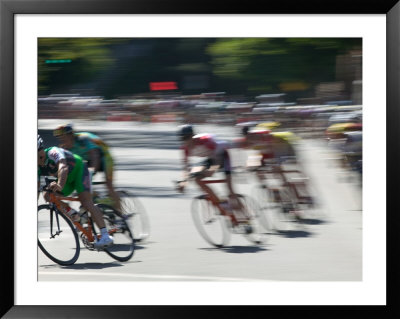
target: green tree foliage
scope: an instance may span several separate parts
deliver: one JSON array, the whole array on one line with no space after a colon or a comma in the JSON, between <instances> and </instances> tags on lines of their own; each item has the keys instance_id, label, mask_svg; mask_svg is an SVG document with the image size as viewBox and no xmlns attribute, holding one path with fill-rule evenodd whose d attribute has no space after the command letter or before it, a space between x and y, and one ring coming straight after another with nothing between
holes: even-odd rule
<instances>
[{"instance_id":1,"label":"green tree foliage","mask_svg":"<svg viewBox=\"0 0 400 319\"><path fill-rule=\"evenodd\" d=\"M213 74L222 80L240 82L243 90L252 91L268 91L272 92L280 90L279 84L289 82L303 83L306 88L322 81L335 81L335 74L336 56L351 49L361 49L361 39L329 38L223 38L208 47L207 52L212 58Z\"/></svg>"},{"instance_id":2,"label":"green tree foliage","mask_svg":"<svg viewBox=\"0 0 400 319\"><path fill-rule=\"evenodd\" d=\"M84 83L90 80L112 64L114 60L110 53L110 46L126 41L125 39L103 38L38 38L38 66L39 94L44 94L53 93L64 86L79 83ZM49 60L71 60L71 63L45 63Z\"/></svg>"},{"instance_id":3,"label":"green tree foliage","mask_svg":"<svg viewBox=\"0 0 400 319\"><path fill-rule=\"evenodd\" d=\"M335 68L337 55L352 49L361 49L361 39L343 38L144 38L131 39L118 38L39 38L38 43L38 62L39 94L60 93L68 93L71 88L91 88L100 94L109 97L149 92L149 83L160 81L176 81L181 91L185 79L189 76L200 76L209 80L207 90L215 90L243 94L273 93L281 91L283 83L299 83L302 90L313 87L316 83L335 80ZM46 63L46 60L58 60L56 59L71 60L71 63ZM186 89L185 93L196 93Z\"/></svg>"}]
</instances>

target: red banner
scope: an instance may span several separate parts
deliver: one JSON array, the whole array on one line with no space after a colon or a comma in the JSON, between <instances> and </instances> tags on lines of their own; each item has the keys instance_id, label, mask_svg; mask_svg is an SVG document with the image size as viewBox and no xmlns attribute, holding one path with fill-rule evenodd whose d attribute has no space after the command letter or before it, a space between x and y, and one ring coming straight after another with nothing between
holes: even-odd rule
<instances>
[{"instance_id":1,"label":"red banner","mask_svg":"<svg viewBox=\"0 0 400 319\"><path fill-rule=\"evenodd\" d=\"M174 90L178 89L177 84L176 82L150 82L150 89L151 91L168 90Z\"/></svg>"}]
</instances>

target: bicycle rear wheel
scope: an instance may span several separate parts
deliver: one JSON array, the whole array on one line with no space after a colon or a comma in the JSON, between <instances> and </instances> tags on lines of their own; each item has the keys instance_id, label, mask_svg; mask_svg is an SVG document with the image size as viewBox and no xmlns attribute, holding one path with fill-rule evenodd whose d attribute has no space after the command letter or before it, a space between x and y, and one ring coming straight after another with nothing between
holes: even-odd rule
<instances>
[{"instance_id":1,"label":"bicycle rear wheel","mask_svg":"<svg viewBox=\"0 0 400 319\"><path fill-rule=\"evenodd\" d=\"M283 231L291 230L296 220L292 212L297 209L294 199L295 194L291 193L288 188L284 187L257 186L253 192L260 206L260 221L264 228L268 230Z\"/></svg>"},{"instance_id":2,"label":"bicycle rear wheel","mask_svg":"<svg viewBox=\"0 0 400 319\"><path fill-rule=\"evenodd\" d=\"M80 253L80 247L78 235L73 224L69 218L63 214L53 209L47 204L39 205L38 207L37 232L38 230L38 245L41 251L50 259L54 262L60 265L73 265L77 260Z\"/></svg>"},{"instance_id":3,"label":"bicycle rear wheel","mask_svg":"<svg viewBox=\"0 0 400 319\"><path fill-rule=\"evenodd\" d=\"M281 187L277 189L267 189L270 194L270 198L273 198L276 204L276 208L275 212L274 219L275 228L280 231L289 231L295 228L299 228L300 223L300 219L298 218L299 208L296 202L296 196L294 192L291 188L287 187Z\"/></svg>"},{"instance_id":4,"label":"bicycle rear wheel","mask_svg":"<svg viewBox=\"0 0 400 319\"><path fill-rule=\"evenodd\" d=\"M100 208L103 213L103 218L107 228L109 235L113 237L114 241L113 245L104 249L107 254L113 258L119 261L127 261L131 259L134 253L135 247L133 233L127 223L116 212L113 207L103 204L96 204L96 206ZM101 233L98 226L93 223L95 236Z\"/></svg>"},{"instance_id":5,"label":"bicycle rear wheel","mask_svg":"<svg viewBox=\"0 0 400 319\"><path fill-rule=\"evenodd\" d=\"M247 231L243 232L243 236L248 240L253 243L258 244L263 244L266 239L266 235L262 229L261 218L261 213L260 208L257 202L249 196L241 194L237 195L243 206L244 207L244 211L248 219L248 225L251 228Z\"/></svg>"},{"instance_id":6,"label":"bicycle rear wheel","mask_svg":"<svg viewBox=\"0 0 400 319\"><path fill-rule=\"evenodd\" d=\"M121 205L122 213L132 216L128 218L127 222L131 229L133 229L134 239L138 242L143 242L149 237L150 233L150 224L149 220L148 215L144 207L140 201L137 197L125 191L118 191L118 194L121 200Z\"/></svg>"},{"instance_id":7,"label":"bicycle rear wheel","mask_svg":"<svg viewBox=\"0 0 400 319\"><path fill-rule=\"evenodd\" d=\"M191 211L195 226L202 237L210 244L216 247L220 248L228 244L230 237L230 233L227 227L227 222L226 217L221 215L217 208L213 204L205 195L201 195L194 198L192 202L192 206Z\"/></svg>"}]
</instances>

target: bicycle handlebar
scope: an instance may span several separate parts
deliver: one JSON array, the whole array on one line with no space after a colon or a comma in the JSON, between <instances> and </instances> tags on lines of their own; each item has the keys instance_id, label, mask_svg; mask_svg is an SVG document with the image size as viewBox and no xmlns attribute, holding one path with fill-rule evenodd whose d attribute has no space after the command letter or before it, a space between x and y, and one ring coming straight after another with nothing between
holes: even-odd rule
<instances>
[{"instance_id":1,"label":"bicycle handlebar","mask_svg":"<svg viewBox=\"0 0 400 319\"><path fill-rule=\"evenodd\" d=\"M40 192L47 191L45 192L53 193L53 194L62 196L64 195L60 192L51 190L48 186L50 185L50 183L57 180L57 178L53 177L45 177L45 185L42 185L39 189Z\"/></svg>"},{"instance_id":2,"label":"bicycle handlebar","mask_svg":"<svg viewBox=\"0 0 400 319\"><path fill-rule=\"evenodd\" d=\"M188 177L182 180L174 181L176 184L187 182L193 180L194 178L202 176L202 172L193 172L195 173L190 173Z\"/></svg>"},{"instance_id":3,"label":"bicycle handlebar","mask_svg":"<svg viewBox=\"0 0 400 319\"><path fill-rule=\"evenodd\" d=\"M46 176L44 179L45 179L45 185L42 185L39 189L39 191L43 191L54 192L48 188L51 182L58 180L55 178L50 178Z\"/></svg>"}]
</instances>

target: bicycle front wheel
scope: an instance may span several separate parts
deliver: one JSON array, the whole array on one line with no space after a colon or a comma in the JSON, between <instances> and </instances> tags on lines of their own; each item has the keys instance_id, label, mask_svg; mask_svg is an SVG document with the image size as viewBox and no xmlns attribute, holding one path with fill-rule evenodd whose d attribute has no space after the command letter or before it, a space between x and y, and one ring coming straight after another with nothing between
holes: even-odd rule
<instances>
[{"instance_id":1,"label":"bicycle front wheel","mask_svg":"<svg viewBox=\"0 0 400 319\"><path fill-rule=\"evenodd\" d=\"M127 221L128 224L133 231L134 235L134 239L138 242L143 242L149 237L150 233L150 224L148 216L146 211L144 207L138 198L124 191L117 191L121 201L121 205L122 213L126 214L130 216Z\"/></svg>"},{"instance_id":2,"label":"bicycle front wheel","mask_svg":"<svg viewBox=\"0 0 400 319\"><path fill-rule=\"evenodd\" d=\"M41 251L50 259L54 262L61 265L73 265L77 260L80 253L80 247L78 235L73 224L69 218L63 214L51 208L49 204L39 205L38 208L37 228L38 236L38 245Z\"/></svg>"},{"instance_id":3,"label":"bicycle front wheel","mask_svg":"<svg viewBox=\"0 0 400 319\"><path fill-rule=\"evenodd\" d=\"M106 225L109 235L113 237L114 243L113 245L104 249L107 254L113 258L119 261L127 261L131 259L134 253L135 248L134 239L133 233L128 225L124 219L122 219L112 207L104 204L96 204L101 210L103 214L103 218ZM94 224L94 232L96 236L100 233L98 226Z\"/></svg>"},{"instance_id":4,"label":"bicycle front wheel","mask_svg":"<svg viewBox=\"0 0 400 319\"><path fill-rule=\"evenodd\" d=\"M191 211L195 226L202 237L210 244L216 247L220 248L228 244L230 237L230 233L227 227L227 222L226 217L221 215L217 208L213 204L206 196L202 195L195 198L192 203L192 207Z\"/></svg>"},{"instance_id":5,"label":"bicycle front wheel","mask_svg":"<svg viewBox=\"0 0 400 319\"><path fill-rule=\"evenodd\" d=\"M256 185L252 191L252 195L256 200L258 204L259 212L259 220L261 224L266 231L271 232L274 230L274 217L273 215L277 205L273 202L273 198L271 198L271 195L265 185Z\"/></svg>"}]
</instances>

